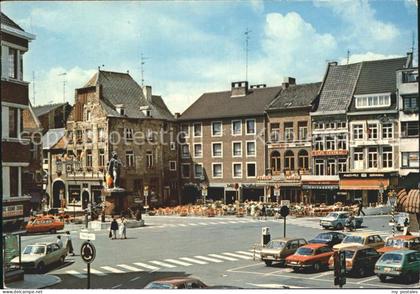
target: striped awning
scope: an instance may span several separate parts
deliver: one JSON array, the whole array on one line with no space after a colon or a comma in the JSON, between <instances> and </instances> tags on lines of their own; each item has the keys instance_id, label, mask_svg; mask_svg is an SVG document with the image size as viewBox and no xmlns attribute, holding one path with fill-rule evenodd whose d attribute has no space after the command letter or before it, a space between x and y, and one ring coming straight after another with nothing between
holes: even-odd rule
<instances>
[{"instance_id":1,"label":"striped awning","mask_svg":"<svg viewBox=\"0 0 420 294\"><path fill-rule=\"evenodd\" d=\"M412 213L420 213L420 190L418 189L412 189L407 192L407 189L403 189L398 192L397 197L397 205L399 209L405 212Z\"/></svg>"}]
</instances>

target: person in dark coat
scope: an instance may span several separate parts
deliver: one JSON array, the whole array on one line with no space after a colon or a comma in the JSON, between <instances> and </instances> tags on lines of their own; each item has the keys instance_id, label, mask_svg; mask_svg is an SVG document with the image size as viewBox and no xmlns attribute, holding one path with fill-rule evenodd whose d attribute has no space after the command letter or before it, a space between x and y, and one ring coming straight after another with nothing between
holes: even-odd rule
<instances>
[{"instance_id":1,"label":"person in dark coat","mask_svg":"<svg viewBox=\"0 0 420 294\"><path fill-rule=\"evenodd\" d=\"M363 209L363 205L361 201L359 201L358 208L357 216L361 216L360 215L361 212L365 217L365 214L362 209Z\"/></svg>"},{"instance_id":2,"label":"person in dark coat","mask_svg":"<svg viewBox=\"0 0 420 294\"><path fill-rule=\"evenodd\" d=\"M115 218L114 217L111 223L111 228L110 228L112 232L112 239L117 239L117 235L118 229L119 227L117 222Z\"/></svg>"}]
</instances>

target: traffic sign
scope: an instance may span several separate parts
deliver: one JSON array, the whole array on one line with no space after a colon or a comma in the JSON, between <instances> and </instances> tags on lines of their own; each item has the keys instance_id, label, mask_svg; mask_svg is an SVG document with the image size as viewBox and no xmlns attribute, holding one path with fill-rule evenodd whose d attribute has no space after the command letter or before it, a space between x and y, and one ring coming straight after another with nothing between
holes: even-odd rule
<instances>
[{"instance_id":1,"label":"traffic sign","mask_svg":"<svg viewBox=\"0 0 420 294\"><path fill-rule=\"evenodd\" d=\"M288 216L290 211L288 207L286 206L282 206L280 209L280 215L285 218L287 216Z\"/></svg>"},{"instance_id":2,"label":"traffic sign","mask_svg":"<svg viewBox=\"0 0 420 294\"><path fill-rule=\"evenodd\" d=\"M96 256L96 250L94 246L91 242L87 241L83 243L81 247L81 256L84 262L89 264L92 263Z\"/></svg>"},{"instance_id":3,"label":"traffic sign","mask_svg":"<svg viewBox=\"0 0 420 294\"><path fill-rule=\"evenodd\" d=\"M84 232L81 231L79 236L81 240L94 240L96 239L96 235L95 234L84 231Z\"/></svg>"}]
</instances>

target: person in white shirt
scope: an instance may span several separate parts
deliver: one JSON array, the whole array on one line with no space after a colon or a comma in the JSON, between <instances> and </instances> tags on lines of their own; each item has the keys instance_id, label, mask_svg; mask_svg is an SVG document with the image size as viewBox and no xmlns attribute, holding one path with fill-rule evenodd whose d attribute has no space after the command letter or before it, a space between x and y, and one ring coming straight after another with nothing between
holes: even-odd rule
<instances>
[{"instance_id":1,"label":"person in white shirt","mask_svg":"<svg viewBox=\"0 0 420 294\"><path fill-rule=\"evenodd\" d=\"M69 231L67 231L66 234L67 238L66 245L69 255L70 253L73 257L75 255L74 253L74 249L72 243L71 236Z\"/></svg>"},{"instance_id":2,"label":"person in white shirt","mask_svg":"<svg viewBox=\"0 0 420 294\"><path fill-rule=\"evenodd\" d=\"M56 242L60 248L63 248L63 242L62 242L60 234L59 236L58 234Z\"/></svg>"}]
</instances>

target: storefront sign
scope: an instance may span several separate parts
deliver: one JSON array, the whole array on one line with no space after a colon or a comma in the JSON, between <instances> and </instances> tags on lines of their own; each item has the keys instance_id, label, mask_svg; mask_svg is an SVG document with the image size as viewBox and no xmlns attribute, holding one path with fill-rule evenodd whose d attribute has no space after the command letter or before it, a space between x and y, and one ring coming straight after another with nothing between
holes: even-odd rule
<instances>
[{"instance_id":1,"label":"storefront sign","mask_svg":"<svg viewBox=\"0 0 420 294\"><path fill-rule=\"evenodd\" d=\"M339 189L339 185L326 185L328 184L312 185L311 185L306 184L302 185L302 189L309 190L337 190Z\"/></svg>"},{"instance_id":2,"label":"storefront sign","mask_svg":"<svg viewBox=\"0 0 420 294\"><path fill-rule=\"evenodd\" d=\"M3 217L11 217L22 216L23 214L23 205L14 205L12 206L3 206Z\"/></svg>"},{"instance_id":3,"label":"storefront sign","mask_svg":"<svg viewBox=\"0 0 420 294\"><path fill-rule=\"evenodd\" d=\"M340 176L340 178L387 178L396 177L397 175L397 173L341 173Z\"/></svg>"},{"instance_id":4,"label":"storefront sign","mask_svg":"<svg viewBox=\"0 0 420 294\"><path fill-rule=\"evenodd\" d=\"M314 150L310 153L312 153L312 156L335 156L346 155L348 154L348 150Z\"/></svg>"}]
</instances>

